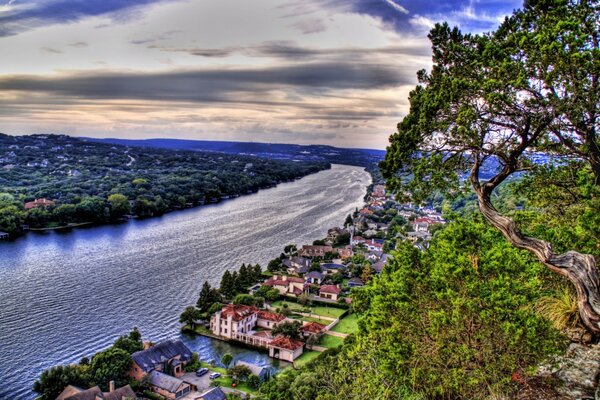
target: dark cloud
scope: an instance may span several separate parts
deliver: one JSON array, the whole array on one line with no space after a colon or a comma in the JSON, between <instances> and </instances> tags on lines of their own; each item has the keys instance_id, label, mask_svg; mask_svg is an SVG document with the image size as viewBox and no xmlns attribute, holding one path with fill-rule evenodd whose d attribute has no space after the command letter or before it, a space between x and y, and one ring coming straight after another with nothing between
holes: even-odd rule
<instances>
[{"instance_id":1,"label":"dark cloud","mask_svg":"<svg viewBox=\"0 0 600 400\"><path fill-rule=\"evenodd\" d=\"M89 46L88 45L88 44L89 43L80 41L81 42L77 42L70 44L69 45L69 46L74 47L80 48Z\"/></svg>"},{"instance_id":2,"label":"dark cloud","mask_svg":"<svg viewBox=\"0 0 600 400\"><path fill-rule=\"evenodd\" d=\"M63 52L63 51L56 49L48 47L42 47L41 50L48 53L57 54L62 54Z\"/></svg>"},{"instance_id":3,"label":"dark cloud","mask_svg":"<svg viewBox=\"0 0 600 400\"><path fill-rule=\"evenodd\" d=\"M11 5L9 9L0 14L0 36L9 36L41 26L54 23L61 23L76 22L83 18L111 14L114 19L122 19L124 15L129 18L133 9L138 10L142 6L161 1L172 1L170 0L137 0L133 2L129 0L46 0L42 1L30 0L22 0Z\"/></svg>"},{"instance_id":4,"label":"dark cloud","mask_svg":"<svg viewBox=\"0 0 600 400\"><path fill-rule=\"evenodd\" d=\"M368 59L378 55L387 56L427 56L431 54L429 46L421 42L412 42L408 40L395 46L390 46L375 48L359 48L351 47L329 48L317 48L300 46L292 41L271 41L252 46L235 46L220 48L171 48L152 45L147 47L160 49L169 52L185 52L195 56L210 57L226 57L236 53L241 53L247 56L256 57L272 57L296 61L317 61L321 59L344 58L350 62L360 59Z\"/></svg>"},{"instance_id":5,"label":"dark cloud","mask_svg":"<svg viewBox=\"0 0 600 400\"><path fill-rule=\"evenodd\" d=\"M74 74L63 77L15 76L0 79L0 90L47 93L73 97L96 99L136 99L205 102L225 102L236 101L237 95L244 94L260 102L260 95L279 90L291 90L301 94L316 94L345 89L373 89L395 87L401 85L414 83L413 73L403 74L399 69L392 66L373 64L322 63L318 64L293 65L256 69L225 68L227 69L134 74L122 73Z\"/></svg>"}]
</instances>

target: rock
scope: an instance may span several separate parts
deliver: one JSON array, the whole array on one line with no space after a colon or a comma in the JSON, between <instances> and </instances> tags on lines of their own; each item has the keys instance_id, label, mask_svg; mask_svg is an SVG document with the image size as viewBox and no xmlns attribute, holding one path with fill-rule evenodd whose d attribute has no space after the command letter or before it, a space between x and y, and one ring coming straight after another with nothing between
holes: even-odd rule
<instances>
[{"instance_id":1,"label":"rock","mask_svg":"<svg viewBox=\"0 0 600 400\"><path fill-rule=\"evenodd\" d=\"M551 370L552 375L559 379L563 384L557 387L558 392L572 399L600 399L597 395L598 385L598 378L600 374L600 345L586 346L576 343L572 343L569 347L565 356L556 358L556 362ZM546 367L544 371L549 371Z\"/></svg>"}]
</instances>

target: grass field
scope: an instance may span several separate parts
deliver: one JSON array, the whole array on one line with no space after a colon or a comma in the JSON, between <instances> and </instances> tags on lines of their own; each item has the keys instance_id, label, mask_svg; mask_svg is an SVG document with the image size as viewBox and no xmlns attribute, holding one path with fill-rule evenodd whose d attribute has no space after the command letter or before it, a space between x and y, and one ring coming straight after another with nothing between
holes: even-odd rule
<instances>
[{"instance_id":1,"label":"grass field","mask_svg":"<svg viewBox=\"0 0 600 400\"><path fill-rule=\"evenodd\" d=\"M344 314L347 310L341 308L321 306L305 307L297 303L290 302L284 301L277 301L272 303L272 307L278 308L276 307L282 308L283 304L287 304L290 310L302 310L306 308L310 308L312 314L333 318L337 318Z\"/></svg>"},{"instance_id":2,"label":"grass field","mask_svg":"<svg viewBox=\"0 0 600 400\"><path fill-rule=\"evenodd\" d=\"M302 317L301 319L302 321L311 322L316 322L326 326L330 324L332 321L327 320L313 317Z\"/></svg>"},{"instance_id":3,"label":"grass field","mask_svg":"<svg viewBox=\"0 0 600 400\"><path fill-rule=\"evenodd\" d=\"M316 351L306 350L308 351L304 351L302 355L294 361L294 364L298 367L300 367L311 361L317 357L322 353Z\"/></svg>"},{"instance_id":4,"label":"grass field","mask_svg":"<svg viewBox=\"0 0 600 400\"><path fill-rule=\"evenodd\" d=\"M319 346L322 346L328 348L335 348L341 345L342 345L344 339L339 337L324 334L321 338L318 343Z\"/></svg>"},{"instance_id":5,"label":"grass field","mask_svg":"<svg viewBox=\"0 0 600 400\"><path fill-rule=\"evenodd\" d=\"M339 321L331 330L337 332L348 334L354 333L358 331L358 327L357 323L359 316L356 314L350 314Z\"/></svg>"}]
</instances>

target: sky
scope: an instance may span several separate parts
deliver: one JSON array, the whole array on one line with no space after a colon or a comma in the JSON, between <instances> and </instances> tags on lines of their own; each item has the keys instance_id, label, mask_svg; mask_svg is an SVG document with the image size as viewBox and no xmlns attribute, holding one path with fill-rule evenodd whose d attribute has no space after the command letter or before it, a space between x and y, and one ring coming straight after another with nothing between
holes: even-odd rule
<instances>
[{"instance_id":1,"label":"sky","mask_svg":"<svg viewBox=\"0 0 600 400\"><path fill-rule=\"evenodd\" d=\"M431 68L430 44L426 34L435 23L446 21L466 32L479 33L495 29L505 16L522 5L517 1L447 0L443 2L408 0L43 0L0 0L0 132L11 134L58 133L76 136L134 138L173 138L309 144L328 144L340 147L385 148L396 125L408 111L408 93L415 87L417 70Z\"/></svg>"}]
</instances>

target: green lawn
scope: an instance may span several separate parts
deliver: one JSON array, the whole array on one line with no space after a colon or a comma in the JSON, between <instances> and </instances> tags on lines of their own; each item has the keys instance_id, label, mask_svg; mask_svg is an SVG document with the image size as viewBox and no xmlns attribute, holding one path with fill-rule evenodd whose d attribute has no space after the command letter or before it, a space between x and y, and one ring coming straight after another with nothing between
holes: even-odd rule
<instances>
[{"instance_id":1,"label":"green lawn","mask_svg":"<svg viewBox=\"0 0 600 400\"><path fill-rule=\"evenodd\" d=\"M323 306L305 307L300 304L291 302L283 301L277 301L272 303L272 307L278 308L282 308L283 304L287 304L290 310L302 310L306 308L310 308L312 313L318 315L333 318L338 318L347 311L341 308Z\"/></svg>"},{"instance_id":2,"label":"green lawn","mask_svg":"<svg viewBox=\"0 0 600 400\"><path fill-rule=\"evenodd\" d=\"M349 334L357 332L358 328L357 322L359 317L357 314L350 314L339 321L331 330L335 332Z\"/></svg>"},{"instance_id":3,"label":"green lawn","mask_svg":"<svg viewBox=\"0 0 600 400\"><path fill-rule=\"evenodd\" d=\"M318 318L310 317L302 317L301 319L302 321L311 322L316 322L326 326L330 324L332 321L322 319Z\"/></svg>"},{"instance_id":4,"label":"green lawn","mask_svg":"<svg viewBox=\"0 0 600 400\"><path fill-rule=\"evenodd\" d=\"M257 390L252 388L245 382L237 382L237 383L236 387L232 387L232 378L228 376L223 376L212 381L218 383L219 386L236 390L239 390L248 393L252 394L256 394Z\"/></svg>"},{"instance_id":5,"label":"green lawn","mask_svg":"<svg viewBox=\"0 0 600 400\"><path fill-rule=\"evenodd\" d=\"M309 350L305 351L304 351L302 355L294 361L294 364L298 367L304 366L304 365L313 360L321 354L320 352Z\"/></svg>"},{"instance_id":6,"label":"green lawn","mask_svg":"<svg viewBox=\"0 0 600 400\"><path fill-rule=\"evenodd\" d=\"M341 345L342 345L344 339L343 338L324 334L321 338L317 344L317 345L322 346L328 348L335 348Z\"/></svg>"}]
</instances>

